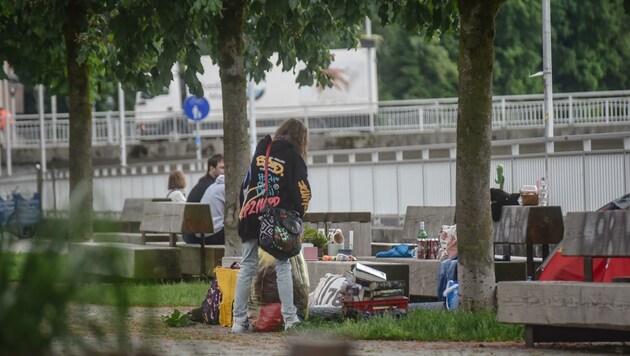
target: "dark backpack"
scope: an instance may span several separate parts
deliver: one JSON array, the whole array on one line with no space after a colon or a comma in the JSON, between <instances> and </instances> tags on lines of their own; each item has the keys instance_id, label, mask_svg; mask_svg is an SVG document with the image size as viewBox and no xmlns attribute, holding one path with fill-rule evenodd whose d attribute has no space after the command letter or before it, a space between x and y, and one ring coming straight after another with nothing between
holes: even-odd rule
<instances>
[{"instance_id":1,"label":"dark backpack","mask_svg":"<svg viewBox=\"0 0 630 356\"><path fill-rule=\"evenodd\" d=\"M211 283L210 289L208 291L206 297L202 303L201 310L204 322L207 324L215 325L219 324L219 305L222 299L222 295L220 290L216 278Z\"/></svg>"}]
</instances>

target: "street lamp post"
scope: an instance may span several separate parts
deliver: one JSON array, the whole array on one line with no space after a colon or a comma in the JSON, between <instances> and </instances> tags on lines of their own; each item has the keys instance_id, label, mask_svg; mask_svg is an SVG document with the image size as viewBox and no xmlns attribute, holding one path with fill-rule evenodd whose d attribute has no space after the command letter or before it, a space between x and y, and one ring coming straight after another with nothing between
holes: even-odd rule
<instances>
[{"instance_id":1,"label":"street lamp post","mask_svg":"<svg viewBox=\"0 0 630 356\"><path fill-rule=\"evenodd\" d=\"M552 139L554 135L553 130L553 123L554 119L553 114L552 70L551 37L551 27L550 0L542 0L542 4L543 58L544 99L544 109L545 131L546 142L545 153L545 165L544 170L546 185L548 190L549 178L549 162L548 155L554 152L554 143ZM550 204L548 195L546 204Z\"/></svg>"},{"instance_id":2,"label":"street lamp post","mask_svg":"<svg viewBox=\"0 0 630 356\"><path fill-rule=\"evenodd\" d=\"M544 89L544 109L545 131L545 137L547 138L546 149L547 153L554 153L554 145L551 139L554 135L553 130L553 123L554 119L553 114L553 102L552 79L552 64L551 41L551 28L550 5L550 0L542 0L543 52L543 67Z\"/></svg>"},{"instance_id":3,"label":"street lamp post","mask_svg":"<svg viewBox=\"0 0 630 356\"><path fill-rule=\"evenodd\" d=\"M545 149L544 172L544 176L547 182L549 182L549 172L548 155L554 152L553 129L554 124L553 109L552 71L551 48L551 29L550 6L550 0L542 0L542 31L543 53L543 70L529 76L529 78L543 76L544 82L544 92L543 119L545 127Z\"/></svg>"}]
</instances>

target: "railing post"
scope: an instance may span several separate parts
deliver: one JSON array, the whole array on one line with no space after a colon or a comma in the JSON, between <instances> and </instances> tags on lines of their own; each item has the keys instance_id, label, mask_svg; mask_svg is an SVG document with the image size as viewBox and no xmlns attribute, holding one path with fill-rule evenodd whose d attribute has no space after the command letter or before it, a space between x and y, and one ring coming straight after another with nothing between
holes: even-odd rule
<instances>
[{"instance_id":1,"label":"railing post","mask_svg":"<svg viewBox=\"0 0 630 356\"><path fill-rule=\"evenodd\" d=\"M605 121L607 125L608 125L610 121L609 116L609 101L607 100L605 100Z\"/></svg>"},{"instance_id":2,"label":"railing post","mask_svg":"<svg viewBox=\"0 0 630 356\"><path fill-rule=\"evenodd\" d=\"M96 115L95 106L93 103L91 111L92 110L91 114L92 118L91 122L92 126L92 144L93 146L96 141L96 124L95 117Z\"/></svg>"},{"instance_id":3,"label":"railing post","mask_svg":"<svg viewBox=\"0 0 630 356\"><path fill-rule=\"evenodd\" d=\"M501 101L501 109L502 121L502 125L501 125L504 129L507 125L507 120L506 103L505 98L502 98Z\"/></svg>"},{"instance_id":4,"label":"railing post","mask_svg":"<svg viewBox=\"0 0 630 356\"><path fill-rule=\"evenodd\" d=\"M38 87L39 116L40 132L41 170L44 174L46 171L46 136L45 129L44 106L44 87L41 83Z\"/></svg>"},{"instance_id":5,"label":"railing post","mask_svg":"<svg viewBox=\"0 0 630 356\"><path fill-rule=\"evenodd\" d=\"M370 132L374 132L375 130L375 122L374 113L372 112L370 112L369 119L369 128Z\"/></svg>"},{"instance_id":6,"label":"railing post","mask_svg":"<svg viewBox=\"0 0 630 356\"><path fill-rule=\"evenodd\" d=\"M51 120L52 126L52 143L55 144L57 143L57 128L56 130L57 122L57 99L56 95L52 95L54 96L51 96L51 111L52 117L51 115L52 122Z\"/></svg>"},{"instance_id":7,"label":"railing post","mask_svg":"<svg viewBox=\"0 0 630 356\"><path fill-rule=\"evenodd\" d=\"M424 109L425 108L422 107L418 108L418 113L419 125L420 131L424 131Z\"/></svg>"},{"instance_id":8,"label":"railing post","mask_svg":"<svg viewBox=\"0 0 630 356\"><path fill-rule=\"evenodd\" d=\"M120 125L120 160L122 168L127 166L126 153L126 144L125 115L125 111L124 92L121 83L118 83L118 105Z\"/></svg>"},{"instance_id":9,"label":"railing post","mask_svg":"<svg viewBox=\"0 0 630 356\"><path fill-rule=\"evenodd\" d=\"M107 136L107 141L109 145L113 144L113 129L111 121L111 110L108 110L106 114L106 118Z\"/></svg>"},{"instance_id":10,"label":"railing post","mask_svg":"<svg viewBox=\"0 0 630 356\"><path fill-rule=\"evenodd\" d=\"M573 114L573 98L571 94L568 99L569 113L569 127L572 127L574 123Z\"/></svg>"}]
</instances>

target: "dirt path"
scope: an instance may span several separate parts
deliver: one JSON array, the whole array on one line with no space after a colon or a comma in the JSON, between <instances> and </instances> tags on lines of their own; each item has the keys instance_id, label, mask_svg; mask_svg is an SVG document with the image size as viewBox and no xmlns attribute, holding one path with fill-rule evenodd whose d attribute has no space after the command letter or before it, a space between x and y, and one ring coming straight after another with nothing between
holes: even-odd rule
<instances>
[{"instance_id":1,"label":"dirt path","mask_svg":"<svg viewBox=\"0 0 630 356\"><path fill-rule=\"evenodd\" d=\"M304 330L287 333L260 333L230 334L229 328L199 324L180 328L168 327L161 320L161 316L171 313L175 308L131 308L126 323L131 338L123 354L181 355L245 355L252 356L275 355L289 355L295 345L337 342L346 342L350 344L352 355L524 355L550 355L626 353L630 351L630 344L547 344L539 345L534 349L526 349L523 342L492 342L488 343L472 342L375 341L334 339L330 336L308 333ZM60 342L55 349L58 354L85 354L80 348L81 341L92 348L91 354L110 354L116 350L114 323L115 309L108 307L88 306L86 307L74 307L71 313L73 330L83 337L63 346ZM86 335L86 321L105 325L107 341L98 341ZM191 307L179 307L180 312L187 312Z\"/></svg>"}]
</instances>

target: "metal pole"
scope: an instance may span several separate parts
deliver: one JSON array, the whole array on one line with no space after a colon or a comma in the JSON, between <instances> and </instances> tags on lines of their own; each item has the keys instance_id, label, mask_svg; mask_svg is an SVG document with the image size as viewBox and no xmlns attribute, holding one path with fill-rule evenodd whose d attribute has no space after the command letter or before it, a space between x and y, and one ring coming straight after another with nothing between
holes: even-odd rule
<instances>
[{"instance_id":1,"label":"metal pole","mask_svg":"<svg viewBox=\"0 0 630 356\"><path fill-rule=\"evenodd\" d=\"M0 139L0 142L2 142L2 146L6 145L6 139L9 135L9 130L6 128L9 127L9 117L11 110L9 107L9 88L8 83L10 83L6 80L0 81L2 85L0 88L2 101L0 101L0 108L4 109L4 127L1 132L2 136ZM9 69L6 62L4 62L4 72L8 74ZM0 175L2 175L2 164L1 151L0 154ZM5 149L5 153L8 155L9 154Z\"/></svg>"},{"instance_id":2,"label":"metal pole","mask_svg":"<svg viewBox=\"0 0 630 356\"><path fill-rule=\"evenodd\" d=\"M46 172L46 142L45 144L46 136L45 132L44 101L44 85L38 85L39 109L40 133L40 138L41 170L42 174Z\"/></svg>"},{"instance_id":3,"label":"metal pole","mask_svg":"<svg viewBox=\"0 0 630 356\"><path fill-rule=\"evenodd\" d=\"M8 142L10 134L10 117L12 110L9 104L9 97L8 80L2 80L2 94L0 95L3 99L0 103L0 107L4 107L5 113L5 127L2 133L3 144L8 146ZM10 169L8 164L10 152L7 148L5 151L7 162L7 174L10 175L9 170ZM9 75L9 66L6 60L3 64L3 69L5 74ZM2 169L0 163L0 175L2 175Z\"/></svg>"},{"instance_id":4,"label":"metal pole","mask_svg":"<svg viewBox=\"0 0 630 356\"><path fill-rule=\"evenodd\" d=\"M57 144L57 99L56 95L52 95L54 96L51 96L51 104L52 136L52 140L53 144Z\"/></svg>"},{"instance_id":5,"label":"metal pole","mask_svg":"<svg viewBox=\"0 0 630 356\"><path fill-rule=\"evenodd\" d=\"M554 153L554 143L552 139L554 135L553 130L553 102L552 79L552 63L551 40L551 27L550 0L542 0L543 34L543 67L544 89L544 112L546 145L545 152L545 164L544 171L547 188L548 191L550 187L549 166L549 154ZM547 193L547 204L551 205L550 193Z\"/></svg>"},{"instance_id":6,"label":"metal pole","mask_svg":"<svg viewBox=\"0 0 630 356\"><path fill-rule=\"evenodd\" d=\"M122 168L127 166L126 153L126 144L125 121L125 113L124 92L121 83L118 83L118 104L120 123L120 160Z\"/></svg>"},{"instance_id":7,"label":"metal pole","mask_svg":"<svg viewBox=\"0 0 630 356\"><path fill-rule=\"evenodd\" d=\"M249 100L249 123L250 145L250 155L254 154L257 142L256 118L255 101L255 84L254 80L250 78L250 80L248 84L249 88L248 98Z\"/></svg>"},{"instance_id":8,"label":"metal pole","mask_svg":"<svg viewBox=\"0 0 630 356\"><path fill-rule=\"evenodd\" d=\"M196 121L196 137L195 141L196 145L196 157L197 161L201 161L202 160L201 147L200 126L200 122L198 121Z\"/></svg>"},{"instance_id":9,"label":"metal pole","mask_svg":"<svg viewBox=\"0 0 630 356\"><path fill-rule=\"evenodd\" d=\"M6 125L7 133L6 137L7 149L6 147L7 153L7 157L6 161L7 169L7 173L10 177L12 174L12 140L16 114L15 86L13 86L11 92L11 111L12 117L11 115L12 120L8 121Z\"/></svg>"},{"instance_id":10,"label":"metal pole","mask_svg":"<svg viewBox=\"0 0 630 356\"><path fill-rule=\"evenodd\" d=\"M543 15L543 66L544 88L544 101L545 111L544 109L546 130L545 138L551 138L554 136L553 117L553 101L552 78L552 63L551 40L551 27L550 4L550 0L542 0L543 2L542 17ZM553 153L553 142L547 143L549 153Z\"/></svg>"},{"instance_id":11,"label":"metal pole","mask_svg":"<svg viewBox=\"0 0 630 356\"><path fill-rule=\"evenodd\" d=\"M368 93L368 105L370 112L370 120L369 124L370 128L370 131L374 131L375 127L374 122L373 103L373 98L372 65L372 50L371 45L367 47L367 69ZM372 36L371 21L367 16L365 19L365 26L366 36L367 40L371 40Z\"/></svg>"}]
</instances>

